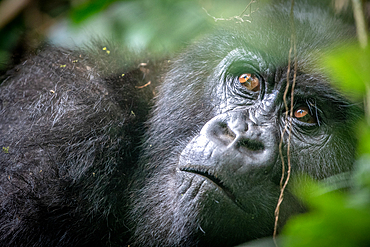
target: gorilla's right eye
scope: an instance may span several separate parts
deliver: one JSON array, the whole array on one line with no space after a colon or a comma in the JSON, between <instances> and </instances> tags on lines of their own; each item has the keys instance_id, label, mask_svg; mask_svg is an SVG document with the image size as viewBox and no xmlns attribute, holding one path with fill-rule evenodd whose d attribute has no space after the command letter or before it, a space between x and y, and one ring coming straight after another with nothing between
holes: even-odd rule
<instances>
[{"instance_id":1,"label":"gorilla's right eye","mask_svg":"<svg viewBox=\"0 0 370 247\"><path fill-rule=\"evenodd\" d=\"M298 120L302 122L309 123L317 123L316 117L311 114L309 108L306 106L300 106L294 110L294 117Z\"/></svg>"},{"instance_id":2,"label":"gorilla's right eye","mask_svg":"<svg viewBox=\"0 0 370 247\"><path fill-rule=\"evenodd\" d=\"M255 92L259 91L260 89L260 80L256 75L248 73L246 73L239 76L239 82L245 87L249 90Z\"/></svg>"}]
</instances>

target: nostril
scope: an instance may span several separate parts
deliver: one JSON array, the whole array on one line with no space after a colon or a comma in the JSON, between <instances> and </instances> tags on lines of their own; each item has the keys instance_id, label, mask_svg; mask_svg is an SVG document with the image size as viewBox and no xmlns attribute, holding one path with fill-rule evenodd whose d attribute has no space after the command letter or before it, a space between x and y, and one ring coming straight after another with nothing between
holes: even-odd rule
<instances>
[{"instance_id":1,"label":"nostril","mask_svg":"<svg viewBox=\"0 0 370 247\"><path fill-rule=\"evenodd\" d=\"M207 127L207 135L210 140L226 147L227 146L231 147L238 148L255 152L262 151L265 149L264 143L260 141L258 137L258 133L251 131L251 132L239 130L242 126L232 126L227 122L221 121L217 121Z\"/></svg>"},{"instance_id":2,"label":"nostril","mask_svg":"<svg viewBox=\"0 0 370 247\"><path fill-rule=\"evenodd\" d=\"M235 138L236 138L236 134L228 127L227 123L222 122L218 122L212 126L209 126L212 128L208 129L212 131L208 132L209 133L208 137L215 142L224 145L222 146L227 146L234 142Z\"/></svg>"},{"instance_id":3,"label":"nostril","mask_svg":"<svg viewBox=\"0 0 370 247\"><path fill-rule=\"evenodd\" d=\"M220 137L222 137L229 140L231 142L236 138L236 134L231 130L227 124L228 123L225 123L221 122L220 124L219 122L220 132Z\"/></svg>"},{"instance_id":4,"label":"nostril","mask_svg":"<svg viewBox=\"0 0 370 247\"><path fill-rule=\"evenodd\" d=\"M265 147L263 143L257 140L249 139L250 138L241 137L236 143L237 147L245 148L252 151L261 151L265 149Z\"/></svg>"}]
</instances>

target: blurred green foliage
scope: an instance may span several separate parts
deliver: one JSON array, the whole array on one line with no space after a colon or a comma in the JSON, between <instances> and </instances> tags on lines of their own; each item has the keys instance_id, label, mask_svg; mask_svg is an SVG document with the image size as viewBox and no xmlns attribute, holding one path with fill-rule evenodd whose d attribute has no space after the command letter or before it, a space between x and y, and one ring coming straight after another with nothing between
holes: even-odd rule
<instances>
[{"instance_id":1,"label":"blurred green foliage","mask_svg":"<svg viewBox=\"0 0 370 247\"><path fill-rule=\"evenodd\" d=\"M324 185L320 185L313 182L305 185L310 188L309 192L301 193L301 199L308 204L310 212L291 219L284 229L284 247L309 246L331 247L334 246L338 247L361 246L369 246L370 240L370 236L369 232L370 226L370 204L358 201L357 195L358 191L352 191L352 193L346 193L335 191L327 193ZM369 193L361 195L367 197ZM367 167L370 164L366 163Z\"/></svg>"},{"instance_id":2,"label":"blurred green foliage","mask_svg":"<svg viewBox=\"0 0 370 247\"><path fill-rule=\"evenodd\" d=\"M329 55L323 59L323 67L327 68L327 72L334 81L339 82L334 86L339 86L342 91L346 94L351 94L357 99L361 99L366 92L366 86L370 81L370 47L368 46L364 49L360 48L356 42L352 44L348 44L342 45L336 48L331 51L331 55Z\"/></svg>"},{"instance_id":3,"label":"blurred green foliage","mask_svg":"<svg viewBox=\"0 0 370 247\"><path fill-rule=\"evenodd\" d=\"M81 26L85 30L89 30L89 35L104 37L118 41L127 46L139 50L148 50L152 52L161 53L176 52L190 41L208 32L215 23L213 17L223 17L227 18L240 15L250 1L240 0L233 1L232 5L228 0L179 0L175 1L165 0L138 0L134 1L90 0L74 7L70 10L71 22L67 22L68 31L58 33L63 35L62 39L53 35L53 41L62 44L68 42L64 38L68 36L73 37L74 41L81 40L84 42L90 38L85 35L88 32L81 32ZM252 5L255 8L263 3L257 3ZM90 18L95 12L94 18Z\"/></svg>"},{"instance_id":4,"label":"blurred green foliage","mask_svg":"<svg viewBox=\"0 0 370 247\"><path fill-rule=\"evenodd\" d=\"M118 1L116 0L89 0L87 1L83 1L78 4L76 4L74 8L72 8L70 15L73 21L77 23L79 23L92 16L104 10L112 3Z\"/></svg>"},{"instance_id":5,"label":"blurred green foliage","mask_svg":"<svg viewBox=\"0 0 370 247\"><path fill-rule=\"evenodd\" d=\"M130 0L32 0L27 6L20 10L18 15L0 29L0 71L6 67L2 66L15 54L20 57L28 52L33 50L46 41L59 46L69 47L83 45L95 38L111 40L138 51L143 50L158 54L167 54L176 52L193 40L209 32L215 23L214 17L227 19L235 16L239 16L250 2L250 0L236 0L231 3L227 0ZM266 0L259 0L259 3L252 4L253 8L259 8ZM251 13L249 9L245 14ZM13 0L3 0L8 2ZM0 24L2 19L0 15ZM16 63L20 61L11 61Z\"/></svg>"}]
</instances>

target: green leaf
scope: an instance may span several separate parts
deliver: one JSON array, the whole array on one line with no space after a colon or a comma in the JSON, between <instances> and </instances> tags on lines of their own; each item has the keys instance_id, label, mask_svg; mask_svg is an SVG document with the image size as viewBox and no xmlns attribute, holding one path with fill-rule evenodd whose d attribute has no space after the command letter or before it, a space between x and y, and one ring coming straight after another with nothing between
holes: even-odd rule
<instances>
[{"instance_id":1,"label":"green leaf","mask_svg":"<svg viewBox=\"0 0 370 247\"><path fill-rule=\"evenodd\" d=\"M366 90L366 84L370 85L370 46L362 50L356 42L352 44L348 44L342 45L330 51L329 54L322 59L322 65L325 69L328 75L336 81L338 86L343 92L353 96L358 99L359 99L365 94Z\"/></svg>"},{"instance_id":2,"label":"green leaf","mask_svg":"<svg viewBox=\"0 0 370 247\"><path fill-rule=\"evenodd\" d=\"M359 141L358 150L357 150L359 154L370 153L370 126L366 125L368 124L364 122L360 122L358 125L357 130L357 134Z\"/></svg>"}]
</instances>

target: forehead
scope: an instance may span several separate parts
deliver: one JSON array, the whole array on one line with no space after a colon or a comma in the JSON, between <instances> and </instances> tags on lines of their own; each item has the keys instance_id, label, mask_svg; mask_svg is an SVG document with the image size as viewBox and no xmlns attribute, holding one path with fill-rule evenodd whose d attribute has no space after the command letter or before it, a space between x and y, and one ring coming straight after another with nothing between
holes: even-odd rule
<instances>
[{"instance_id":1,"label":"forehead","mask_svg":"<svg viewBox=\"0 0 370 247\"><path fill-rule=\"evenodd\" d=\"M261 73L267 70L269 65L267 64L269 63L263 56L260 52L255 51L251 50L247 50L241 46L240 48L236 48L230 51L220 62L215 69L221 73L225 71L236 70L243 67L250 68L248 69L258 71Z\"/></svg>"}]
</instances>

